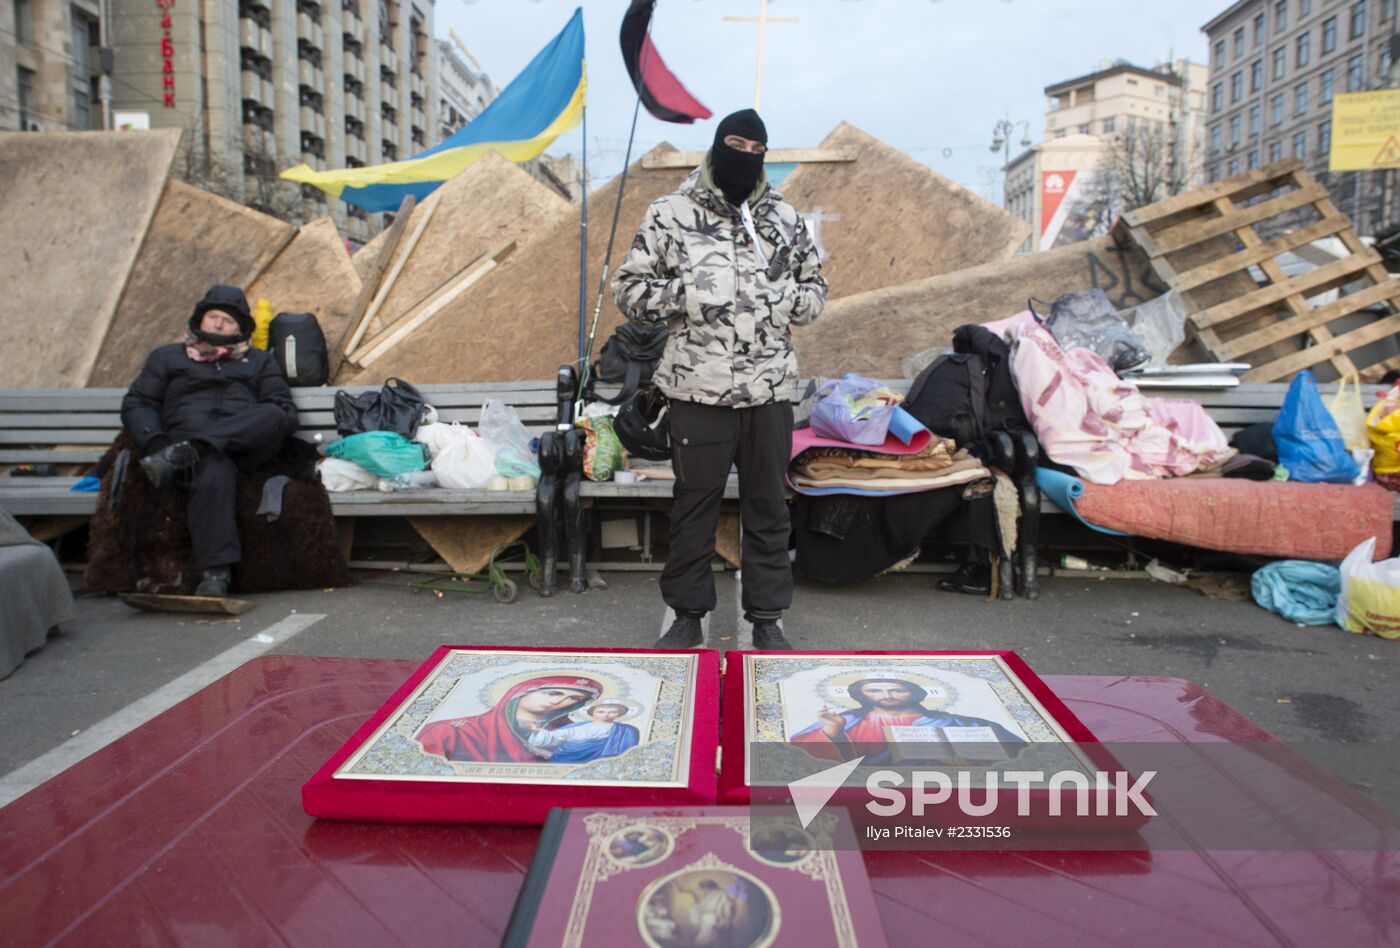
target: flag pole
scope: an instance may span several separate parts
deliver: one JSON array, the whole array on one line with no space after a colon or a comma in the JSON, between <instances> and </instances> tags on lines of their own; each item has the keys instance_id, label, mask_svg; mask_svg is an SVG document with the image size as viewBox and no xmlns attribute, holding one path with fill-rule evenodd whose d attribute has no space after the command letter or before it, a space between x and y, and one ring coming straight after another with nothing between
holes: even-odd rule
<instances>
[{"instance_id":1,"label":"flag pole","mask_svg":"<svg viewBox=\"0 0 1400 948\"><path fill-rule=\"evenodd\" d=\"M585 360L584 344L586 309L588 212L588 192L589 186L587 158L587 108L585 103L582 109L582 134L583 138L580 185L581 197L580 252L580 265L578 327L578 358L581 364Z\"/></svg>"}]
</instances>

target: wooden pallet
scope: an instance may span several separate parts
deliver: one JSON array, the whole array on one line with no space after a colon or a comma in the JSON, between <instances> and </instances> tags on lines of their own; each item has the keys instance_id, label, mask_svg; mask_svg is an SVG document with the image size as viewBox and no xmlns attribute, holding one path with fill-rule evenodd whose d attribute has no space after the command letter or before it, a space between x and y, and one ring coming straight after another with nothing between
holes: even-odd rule
<instances>
[{"instance_id":1,"label":"wooden pallet","mask_svg":"<svg viewBox=\"0 0 1400 948\"><path fill-rule=\"evenodd\" d=\"M1400 357L1360 367L1353 358L1360 347L1400 333L1400 281L1389 276L1376 253L1361 242L1346 215L1337 210L1327 190L1306 172L1298 159L1288 159L1125 213L1119 226L1147 255L1158 278L1182 295L1189 315L1188 323L1201 345L1219 361L1249 361L1255 367L1243 377L1255 383L1289 379L1298 371L1328 362L1341 374L1360 369L1363 378L1373 382L1390 369L1400 368ZM1275 257L1329 236L1340 238L1349 255L1293 277L1286 276ZM1205 290L1254 266L1264 274L1268 283L1223 301ZM1335 337L1326 324L1374 304L1388 304L1391 314ZM1301 220L1293 229L1266 241L1259 227L1291 212ZM1359 281L1365 287L1317 308L1309 305L1309 298ZM1203 243L1235 245L1235 252L1200 254ZM1183 264L1196 249L1195 262Z\"/></svg>"}]
</instances>

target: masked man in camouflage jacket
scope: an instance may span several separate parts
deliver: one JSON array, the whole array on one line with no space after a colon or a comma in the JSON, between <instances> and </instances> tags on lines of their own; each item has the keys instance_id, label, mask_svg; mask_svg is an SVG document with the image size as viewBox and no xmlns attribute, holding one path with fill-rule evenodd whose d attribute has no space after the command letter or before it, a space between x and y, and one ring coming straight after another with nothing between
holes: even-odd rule
<instances>
[{"instance_id":1,"label":"masked man in camouflage jacket","mask_svg":"<svg viewBox=\"0 0 1400 948\"><path fill-rule=\"evenodd\" d=\"M763 166L767 137L763 121L752 109L723 118L704 161L675 192L653 203L614 284L617 303L629 320L668 322L671 334L653 378L670 402L670 427L675 481L668 553L660 583L663 597L677 617L657 648L692 648L703 643L701 620L717 603L711 566L721 502L731 465L738 467L742 532L742 604L758 649L790 649L777 620L791 603L793 584L788 549L790 522L784 495L785 474L790 458L797 370L789 327L813 322L825 305L826 289L815 244L796 210L768 185Z\"/></svg>"}]
</instances>

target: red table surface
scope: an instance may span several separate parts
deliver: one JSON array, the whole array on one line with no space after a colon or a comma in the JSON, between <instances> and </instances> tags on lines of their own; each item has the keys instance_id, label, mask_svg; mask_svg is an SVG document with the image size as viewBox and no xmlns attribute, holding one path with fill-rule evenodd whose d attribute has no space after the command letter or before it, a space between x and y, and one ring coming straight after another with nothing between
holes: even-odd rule
<instances>
[{"instance_id":1,"label":"red table surface","mask_svg":"<svg viewBox=\"0 0 1400 948\"><path fill-rule=\"evenodd\" d=\"M298 788L412 672L418 662L272 656L256 659L0 810L0 944L161 944L451 945L495 943L507 923L538 833L532 828L317 822L302 812ZM1135 945L1395 944L1400 941L1400 864L1393 854L1283 853L1028 854L881 852L865 856L889 943ZM1102 741L1267 739L1257 726L1195 684L1175 678L1048 677L1044 679Z\"/></svg>"}]
</instances>

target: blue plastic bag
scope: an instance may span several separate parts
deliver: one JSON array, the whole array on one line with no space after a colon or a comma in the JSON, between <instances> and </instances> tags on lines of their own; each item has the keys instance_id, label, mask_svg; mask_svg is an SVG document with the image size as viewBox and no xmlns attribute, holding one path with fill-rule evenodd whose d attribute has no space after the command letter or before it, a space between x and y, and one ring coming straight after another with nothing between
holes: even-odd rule
<instances>
[{"instance_id":1,"label":"blue plastic bag","mask_svg":"<svg viewBox=\"0 0 1400 948\"><path fill-rule=\"evenodd\" d=\"M896 406L892 404L861 403L880 385L876 381L849 372L841 379L828 382L818 391L819 399L813 409L810 421L811 430L823 437L858 445L881 446L885 441Z\"/></svg>"},{"instance_id":2,"label":"blue plastic bag","mask_svg":"<svg viewBox=\"0 0 1400 948\"><path fill-rule=\"evenodd\" d=\"M1297 623L1318 626L1334 624L1337 604L1341 591L1341 574L1338 568L1329 564L1303 560L1285 560L1268 564L1254 573L1251 579L1251 592L1257 605Z\"/></svg>"},{"instance_id":3,"label":"blue plastic bag","mask_svg":"<svg viewBox=\"0 0 1400 948\"><path fill-rule=\"evenodd\" d=\"M326 446L325 455L353 462L378 477L390 480L400 474L421 471L427 467L426 449L423 444L409 440L399 433L384 431L374 431L349 435Z\"/></svg>"},{"instance_id":4,"label":"blue plastic bag","mask_svg":"<svg viewBox=\"0 0 1400 948\"><path fill-rule=\"evenodd\" d=\"M1291 482L1351 484L1359 476L1359 469L1347 449L1335 421L1318 393L1312 371L1304 370L1294 377L1272 430L1281 465L1288 469Z\"/></svg>"}]
</instances>

